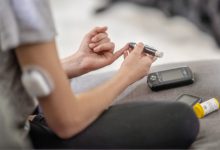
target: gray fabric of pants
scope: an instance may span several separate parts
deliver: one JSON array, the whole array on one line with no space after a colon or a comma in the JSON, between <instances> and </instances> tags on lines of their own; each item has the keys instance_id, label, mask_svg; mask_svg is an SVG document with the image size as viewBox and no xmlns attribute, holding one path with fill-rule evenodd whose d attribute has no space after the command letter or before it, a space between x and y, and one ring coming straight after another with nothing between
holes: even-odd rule
<instances>
[{"instance_id":1,"label":"gray fabric of pants","mask_svg":"<svg viewBox=\"0 0 220 150\"><path fill-rule=\"evenodd\" d=\"M152 67L152 72L171 68L175 67L188 66L191 68L194 73L195 77L195 82L191 85L176 88L155 92L151 91L145 82L147 81L146 77L133 84L126 89L115 101L112 105L125 103L129 102L152 101L174 101L179 95L184 94L189 94L201 97L205 99L209 99L210 98L215 97L220 100L220 60L204 60L206 61L186 62L178 63L161 65ZM219 149L220 145L220 110L211 114L200 120L200 131L196 141L195 141L191 147L193 149ZM90 74L79 77L72 80L71 82L73 90L77 93L85 91L90 89L102 83L107 80L113 76L115 72L107 72L109 73L95 74Z\"/></svg>"}]
</instances>

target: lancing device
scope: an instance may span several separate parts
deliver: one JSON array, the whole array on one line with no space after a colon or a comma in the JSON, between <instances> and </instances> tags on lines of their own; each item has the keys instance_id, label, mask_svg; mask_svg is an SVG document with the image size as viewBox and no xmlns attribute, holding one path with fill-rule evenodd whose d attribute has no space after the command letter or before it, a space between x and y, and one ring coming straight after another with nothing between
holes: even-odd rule
<instances>
[{"instance_id":1,"label":"lancing device","mask_svg":"<svg viewBox=\"0 0 220 150\"><path fill-rule=\"evenodd\" d=\"M164 53L163 52L159 52L159 51L147 45L144 45L144 52L156 57L161 58L163 57ZM134 48L136 44L137 43L131 42L130 41L129 46L132 48Z\"/></svg>"}]
</instances>

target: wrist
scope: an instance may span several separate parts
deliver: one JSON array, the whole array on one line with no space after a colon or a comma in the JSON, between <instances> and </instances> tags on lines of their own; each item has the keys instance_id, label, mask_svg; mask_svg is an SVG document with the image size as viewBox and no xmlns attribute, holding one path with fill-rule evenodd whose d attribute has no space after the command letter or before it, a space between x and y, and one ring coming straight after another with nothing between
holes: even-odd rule
<instances>
[{"instance_id":1,"label":"wrist","mask_svg":"<svg viewBox=\"0 0 220 150\"><path fill-rule=\"evenodd\" d=\"M115 76L115 78L118 82L119 83L125 86L126 87L127 87L132 83L129 77L128 76L128 72L125 70L119 70Z\"/></svg>"},{"instance_id":2,"label":"wrist","mask_svg":"<svg viewBox=\"0 0 220 150\"><path fill-rule=\"evenodd\" d=\"M81 63L82 63L83 56L79 55L81 54L76 53L72 55L65 58L61 60L63 68L66 73L69 79L70 78L71 78L79 76L83 74L85 73L83 72L85 72Z\"/></svg>"},{"instance_id":3,"label":"wrist","mask_svg":"<svg viewBox=\"0 0 220 150\"><path fill-rule=\"evenodd\" d=\"M137 76L137 72L136 75L133 71L132 72L130 68L126 67L127 68L124 67L122 68L120 68L118 72L119 76L123 77L122 78L121 80L126 83L127 83L128 86L132 84L138 80L136 76Z\"/></svg>"}]
</instances>

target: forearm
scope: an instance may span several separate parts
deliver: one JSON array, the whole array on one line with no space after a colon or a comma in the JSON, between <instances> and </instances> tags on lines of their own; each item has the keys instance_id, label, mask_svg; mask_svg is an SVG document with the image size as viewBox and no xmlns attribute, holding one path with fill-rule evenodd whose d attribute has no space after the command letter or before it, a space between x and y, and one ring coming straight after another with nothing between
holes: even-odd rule
<instances>
[{"instance_id":1,"label":"forearm","mask_svg":"<svg viewBox=\"0 0 220 150\"><path fill-rule=\"evenodd\" d=\"M119 72L111 79L105 83L87 92L77 95L78 102L82 105L83 108L79 114L86 114L82 117L86 120L90 120L90 122L94 121L99 115L111 105L115 98L127 88L129 84L129 81L126 77L125 79L123 74Z\"/></svg>"},{"instance_id":2,"label":"forearm","mask_svg":"<svg viewBox=\"0 0 220 150\"><path fill-rule=\"evenodd\" d=\"M41 103L44 109L46 117L50 117L47 120L52 128L63 138L68 138L73 136L80 132L90 125L94 121L109 107L114 100L129 84L128 79L124 78L123 74L118 73L111 79L105 83L89 91L75 96L75 98L68 94L65 89L60 89L56 91L62 91L63 95L66 95L65 99L59 98L57 94L51 95L50 98L41 99ZM55 105L54 100L62 101L62 103L58 102ZM59 124L55 121L58 120ZM50 106L50 108L47 107Z\"/></svg>"},{"instance_id":3,"label":"forearm","mask_svg":"<svg viewBox=\"0 0 220 150\"><path fill-rule=\"evenodd\" d=\"M24 68L30 65L34 65L39 67L47 72L51 79L54 83L54 89L50 95L45 97L38 98L40 104L43 109L46 120L49 126L59 137L64 138L68 138L78 133L84 129L102 113L112 102L130 83L129 78L124 78L124 73L121 72L117 74L111 79L105 83L90 91L83 93L79 95L75 96L70 87L69 82L64 72L57 54L55 42L51 41L52 42L24 45L16 49L16 54L19 61L20 66Z\"/></svg>"}]
</instances>

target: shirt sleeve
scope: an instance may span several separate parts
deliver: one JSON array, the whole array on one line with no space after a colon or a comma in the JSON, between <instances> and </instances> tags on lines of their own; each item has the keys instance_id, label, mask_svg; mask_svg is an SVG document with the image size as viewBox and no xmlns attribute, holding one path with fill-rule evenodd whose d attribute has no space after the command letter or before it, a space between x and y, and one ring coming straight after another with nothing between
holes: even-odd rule
<instances>
[{"instance_id":1,"label":"shirt sleeve","mask_svg":"<svg viewBox=\"0 0 220 150\"><path fill-rule=\"evenodd\" d=\"M0 0L0 45L2 50L4 51L12 49L17 47L21 45L34 43L45 42L50 41L55 38L56 34L56 32L49 4L50 3L46 0Z\"/></svg>"}]
</instances>

